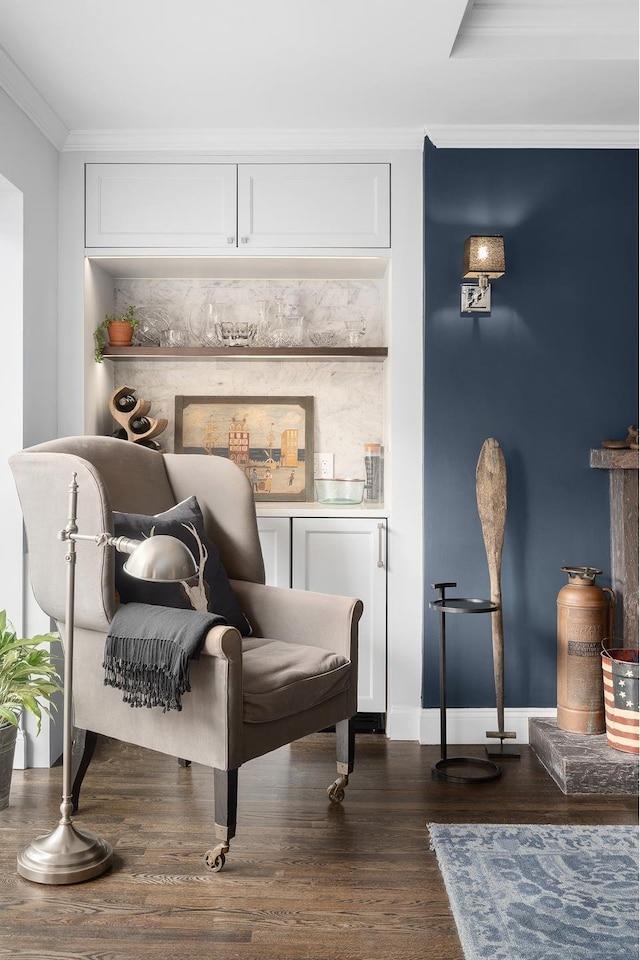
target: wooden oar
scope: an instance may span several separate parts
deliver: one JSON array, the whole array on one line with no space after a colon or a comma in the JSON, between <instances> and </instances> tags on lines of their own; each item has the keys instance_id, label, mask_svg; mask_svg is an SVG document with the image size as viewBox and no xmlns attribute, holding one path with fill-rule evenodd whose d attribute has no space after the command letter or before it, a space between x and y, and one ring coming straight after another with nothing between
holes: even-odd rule
<instances>
[{"instance_id":1,"label":"wooden oar","mask_svg":"<svg viewBox=\"0 0 640 960\"><path fill-rule=\"evenodd\" d=\"M498 732L486 731L486 737L515 739L516 734L504 731L504 644L501 587L501 569L507 509L507 492L505 460L497 439L489 438L483 443L476 469L476 492L478 509L489 570L491 601L499 605L499 609L491 614L494 678L496 697Z\"/></svg>"}]
</instances>

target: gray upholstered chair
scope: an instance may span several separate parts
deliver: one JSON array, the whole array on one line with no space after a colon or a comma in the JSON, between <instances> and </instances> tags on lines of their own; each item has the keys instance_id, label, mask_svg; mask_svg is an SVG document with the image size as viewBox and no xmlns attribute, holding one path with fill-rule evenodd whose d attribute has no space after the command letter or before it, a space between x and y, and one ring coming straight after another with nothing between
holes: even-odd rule
<instances>
[{"instance_id":1,"label":"gray upholstered chair","mask_svg":"<svg viewBox=\"0 0 640 960\"><path fill-rule=\"evenodd\" d=\"M114 583L114 548L97 549L94 543L77 542L77 581L74 644L74 805L78 804L81 784L99 734L178 757L183 764L193 761L214 767L215 847L205 855L211 869L220 870L236 828L237 776L241 764L311 733L336 725L338 779L328 789L330 801L341 801L355 755L353 717L357 708L357 625L363 609L360 600L266 586L252 490L242 471L227 459L211 456L162 454L127 441L103 437L74 437L54 440L14 454L10 460L23 511L27 535L31 584L39 607L57 622L65 643L65 580L64 545L55 541L67 522L69 486L73 472L78 476L78 532L88 534L113 533L113 511L157 515L195 494L202 511L207 536L216 544L234 593L253 633L244 638L235 627L218 625L209 630L201 656L190 664L191 692L184 694L181 711L131 707L123 702L122 691L104 685L103 659L106 635L118 603Z\"/></svg>"}]
</instances>

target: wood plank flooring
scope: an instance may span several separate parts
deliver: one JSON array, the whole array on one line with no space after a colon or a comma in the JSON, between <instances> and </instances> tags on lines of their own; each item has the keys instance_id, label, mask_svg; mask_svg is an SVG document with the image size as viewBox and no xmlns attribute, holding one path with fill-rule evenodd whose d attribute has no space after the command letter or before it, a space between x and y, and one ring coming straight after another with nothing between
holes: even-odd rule
<instances>
[{"instance_id":1,"label":"wood plank flooring","mask_svg":"<svg viewBox=\"0 0 640 960\"><path fill-rule=\"evenodd\" d=\"M437 747L389 741L382 735L364 734L357 737L356 767L342 805L329 804L324 790L335 777L333 734L318 734L245 765L239 775L238 830L222 873L210 873L202 857L213 844L213 775L205 766L179 767L177 760L112 741L101 741L86 778L76 822L112 843L116 859L110 872L95 880L71 886L47 886L29 882L15 873L16 854L23 845L54 828L59 818L61 769L14 771L9 807L0 813L0 957L16 960L364 960L464 960L434 852L430 852L426 822L638 823L637 797L564 796L526 746L520 759L503 763L503 777L492 783L466 785L433 781L429 768L439 755ZM456 752L482 756L482 747L456 748Z\"/></svg>"}]
</instances>

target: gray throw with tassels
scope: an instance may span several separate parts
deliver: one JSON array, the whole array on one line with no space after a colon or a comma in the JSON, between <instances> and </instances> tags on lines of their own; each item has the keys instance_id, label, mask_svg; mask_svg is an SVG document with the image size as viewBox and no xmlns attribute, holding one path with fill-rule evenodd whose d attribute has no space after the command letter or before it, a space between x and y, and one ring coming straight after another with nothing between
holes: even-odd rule
<instances>
[{"instance_id":1,"label":"gray throw with tassels","mask_svg":"<svg viewBox=\"0 0 640 960\"><path fill-rule=\"evenodd\" d=\"M164 712L171 709L182 710L181 695L190 690L189 665L191 660L198 658L208 632L215 625L225 625L229 621L217 614L138 603L127 603L119 607L111 623L106 640L104 662L105 675L104 684L123 690L123 701L134 707L162 706Z\"/></svg>"}]
</instances>

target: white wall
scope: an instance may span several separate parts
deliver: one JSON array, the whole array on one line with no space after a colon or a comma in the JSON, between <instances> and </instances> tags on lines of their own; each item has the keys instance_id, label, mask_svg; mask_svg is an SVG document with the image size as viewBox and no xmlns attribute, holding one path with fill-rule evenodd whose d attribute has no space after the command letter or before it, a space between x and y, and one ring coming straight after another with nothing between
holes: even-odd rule
<instances>
[{"instance_id":1,"label":"white wall","mask_svg":"<svg viewBox=\"0 0 640 960\"><path fill-rule=\"evenodd\" d=\"M4 413L0 430L0 520L4 541L0 555L0 609L4 607L19 633L26 635L49 630L49 621L31 601L23 586L23 544L21 511L6 458L17 449L57 436L57 335L58 151L3 91L0 89L0 271L2 343ZM46 725L36 741L27 722L27 737L20 740L16 759L20 765L47 766L59 755L59 736Z\"/></svg>"},{"instance_id":2,"label":"white wall","mask_svg":"<svg viewBox=\"0 0 640 960\"><path fill-rule=\"evenodd\" d=\"M23 445L23 379L22 364L23 342L23 194L5 178L0 175L0 289L2 293L2 355L6 404L0 435L0 522L2 526L2 549L0 553L0 575L2 586L0 597L0 608L4 609L18 630L22 630L23 567L16 559L22 556L23 530L21 516L12 476L7 461L9 455Z\"/></svg>"},{"instance_id":3,"label":"white wall","mask_svg":"<svg viewBox=\"0 0 640 960\"><path fill-rule=\"evenodd\" d=\"M0 174L22 193L24 214L24 345L23 362L24 384L24 444L28 445L57 436L57 376L56 355L57 343L58 185L59 155L56 149L6 94L0 88Z\"/></svg>"}]
</instances>

